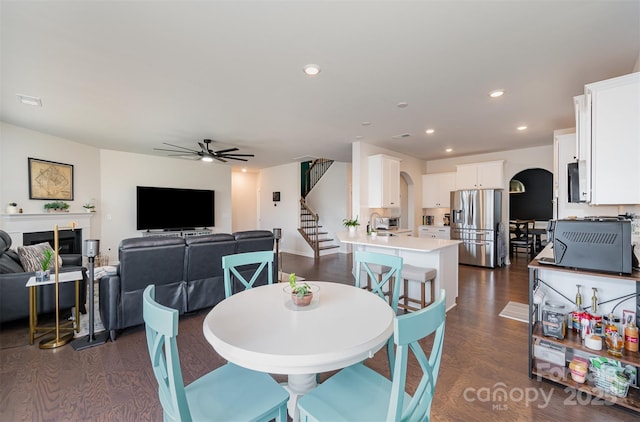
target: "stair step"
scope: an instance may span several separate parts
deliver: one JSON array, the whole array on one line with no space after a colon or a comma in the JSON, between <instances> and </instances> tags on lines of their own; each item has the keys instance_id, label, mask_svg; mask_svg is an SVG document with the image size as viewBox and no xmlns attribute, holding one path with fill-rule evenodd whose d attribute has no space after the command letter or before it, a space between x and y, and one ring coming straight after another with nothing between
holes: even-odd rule
<instances>
[{"instance_id":1,"label":"stair step","mask_svg":"<svg viewBox=\"0 0 640 422\"><path fill-rule=\"evenodd\" d=\"M318 242L325 242L332 241L335 239L329 238L324 238L322 239L318 239Z\"/></svg>"},{"instance_id":2,"label":"stair step","mask_svg":"<svg viewBox=\"0 0 640 422\"><path fill-rule=\"evenodd\" d=\"M329 245L325 246L321 246L317 249L322 250L323 250L339 248L341 246L337 245Z\"/></svg>"}]
</instances>

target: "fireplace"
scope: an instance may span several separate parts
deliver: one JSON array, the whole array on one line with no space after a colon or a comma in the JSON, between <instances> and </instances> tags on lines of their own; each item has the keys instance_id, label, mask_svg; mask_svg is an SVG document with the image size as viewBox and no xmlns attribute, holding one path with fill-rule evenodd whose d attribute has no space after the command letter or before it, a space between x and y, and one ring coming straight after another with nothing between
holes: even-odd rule
<instances>
[{"instance_id":1,"label":"fireplace","mask_svg":"<svg viewBox=\"0 0 640 422\"><path fill-rule=\"evenodd\" d=\"M59 254L82 254L82 229L77 229L75 230L59 230L58 234L59 246ZM37 232L23 233L23 244L24 246L47 242L53 247L54 245L54 231L43 231Z\"/></svg>"}]
</instances>

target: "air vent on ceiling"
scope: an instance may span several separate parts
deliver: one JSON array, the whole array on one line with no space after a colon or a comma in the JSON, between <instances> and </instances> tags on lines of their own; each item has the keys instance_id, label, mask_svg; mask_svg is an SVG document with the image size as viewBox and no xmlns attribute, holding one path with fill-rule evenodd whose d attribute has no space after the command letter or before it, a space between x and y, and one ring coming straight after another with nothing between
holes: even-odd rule
<instances>
[{"instance_id":1,"label":"air vent on ceiling","mask_svg":"<svg viewBox=\"0 0 640 422\"><path fill-rule=\"evenodd\" d=\"M411 136L411 134L407 133L403 133L401 134L400 134L392 136L393 139L397 139L406 138Z\"/></svg>"}]
</instances>

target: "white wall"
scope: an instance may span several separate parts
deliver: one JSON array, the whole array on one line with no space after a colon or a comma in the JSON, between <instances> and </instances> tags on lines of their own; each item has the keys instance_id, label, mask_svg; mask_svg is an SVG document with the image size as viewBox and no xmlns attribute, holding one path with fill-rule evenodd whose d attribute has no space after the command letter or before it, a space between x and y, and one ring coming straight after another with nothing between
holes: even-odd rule
<instances>
[{"instance_id":1,"label":"white wall","mask_svg":"<svg viewBox=\"0 0 640 422\"><path fill-rule=\"evenodd\" d=\"M280 251L298 254L304 254L309 247L297 231L298 225L300 190L300 164L296 162L289 164L262 169L260 173L258 186L258 228L265 230L276 228L282 228L282 239L280 243ZM272 202L272 192L280 192L280 202Z\"/></svg>"},{"instance_id":2,"label":"white wall","mask_svg":"<svg viewBox=\"0 0 640 422\"><path fill-rule=\"evenodd\" d=\"M29 200L27 158L31 157L74 165L74 201L68 201L71 212L84 212L82 204L95 198L97 212L92 219L91 237L101 239L101 252L108 253L111 262L117 261L117 251L119 243L124 238L141 236L135 227L136 194L135 187L141 185L215 190L215 209L216 232L231 232L231 167L220 164L103 150L46 134L0 122L0 203L17 202L24 213L44 213L43 204L51 201ZM188 206L183 203L175 206ZM5 212L2 206L0 213Z\"/></svg>"},{"instance_id":3,"label":"white wall","mask_svg":"<svg viewBox=\"0 0 640 422\"><path fill-rule=\"evenodd\" d=\"M178 188L210 189L215 191L215 232L224 233L231 233L231 167L226 165L188 160L128 153L109 150L101 150L100 155L103 170L101 175L102 195L102 234L101 248L106 251L111 248L110 259L117 259L117 248L121 239L140 236L141 232L136 230L136 185ZM173 206L189 207L189 204L174 204Z\"/></svg>"},{"instance_id":4,"label":"white wall","mask_svg":"<svg viewBox=\"0 0 640 422\"><path fill-rule=\"evenodd\" d=\"M340 245L340 249L331 250L329 251L347 253L347 245L337 240L336 232L344 230L342 222L348 216L348 198L350 194L350 183L346 182L350 179L351 164L346 163L334 162L306 198L307 205L319 215L319 223L322 227L322 230L328 232L328 237L334 239L334 244ZM306 251L313 256L313 252L309 246Z\"/></svg>"},{"instance_id":5,"label":"white wall","mask_svg":"<svg viewBox=\"0 0 640 422\"><path fill-rule=\"evenodd\" d=\"M254 172L250 172L232 171L232 188L231 192L232 204L232 232L238 231L252 230L258 227L258 173Z\"/></svg>"},{"instance_id":6,"label":"white wall","mask_svg":"<svg viewBox=\"0 0 640 422\"><path fill-rule=\"evenodd\" d=\"M53 201L49 200L29 200L28 157L74 165L74 200L66 201L70 206L69 212L84 212L83 204L95 199L97 212L92 221L92 233L86 237L100 237L101 231L99 221L102 212L100 200L101 196L100 181L101 166L98 149L39 132L0 122L0 205L0 213L4 213L6 204L15 201L25 214L44 213L44 204Z\"/></svg>"},{"instance_id":7,"label":"white wall","mask_svg":"<svg viewBox=\"0 0 640 422\"><path fill-rule=\"evenodd\" d=\"M277 227L282 229L281 251L305 256L314 257L314 252L298 232L299 223L300 179L300 162L262 169L259 178L259 228L267 230L271 230ZM320 223L327 232L329 237L336 239L335 232L343 230L342 220L347 217L349 189L350 191L349 175L350 163L334 162L308 196L307 201L310 206L320 217ZM282 200L275 206L271 196L273 191L280 191ZM346 247L341 245L340 252L346 252ZM286 271L286 263L283 263L283 271Z\"/></svg>"}]
</instances>

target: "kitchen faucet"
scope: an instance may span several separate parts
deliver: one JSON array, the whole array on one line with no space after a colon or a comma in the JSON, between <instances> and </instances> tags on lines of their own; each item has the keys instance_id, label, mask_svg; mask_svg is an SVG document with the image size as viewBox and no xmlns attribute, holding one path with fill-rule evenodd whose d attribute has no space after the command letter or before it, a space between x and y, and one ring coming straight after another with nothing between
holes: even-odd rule
<instances>
[{"instance_id":1,"label":"kitchen faucet","mask_svg":"<svg viewBox=\"0 0 640 422\"><path fill-rule=\"evenodd\" d=\"M378 218L382 217L380 215L380 214L374 211L375 212L371 213L369 220L371 228L373 229L377 229L376 225L376 221L374 220L374 216L376 216Z\"/></svg>"}]
</instances>

